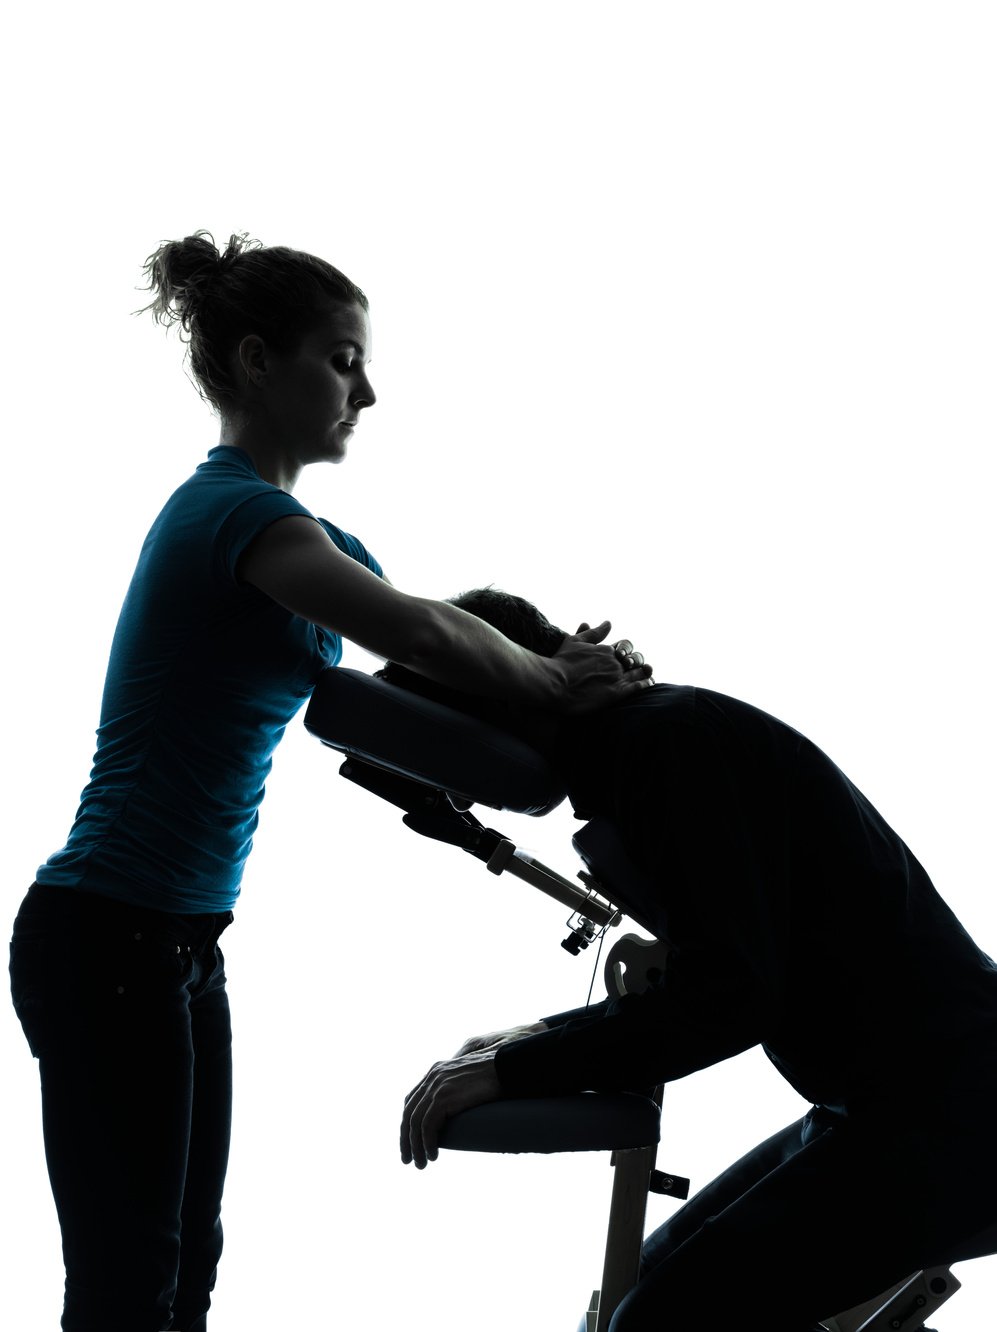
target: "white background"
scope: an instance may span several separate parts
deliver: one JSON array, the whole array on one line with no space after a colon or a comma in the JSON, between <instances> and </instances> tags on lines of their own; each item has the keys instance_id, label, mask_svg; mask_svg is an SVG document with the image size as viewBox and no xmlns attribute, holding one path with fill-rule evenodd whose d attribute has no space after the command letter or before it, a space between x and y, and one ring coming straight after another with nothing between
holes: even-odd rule
<instances>
[{"instance_id":1,"label":"white background","mask_svg":"<svg viewBox=\"0 0 997 1332\"><path fill-rule=\"evenodd\" d=\"M305 504L361 536L402 590L438 597L487 581L531 597L562 625L608 617L654 661L658 679L712 686L775 712L826 748L907 840L983 948L997 948L990 832L994 799L993 525L996 21L988 3L588 3L200 3L21 7L5 22L3 239L6 502L1 534L6 607L3 893L10 919L39 862L63 843L89 766L107 646L140 542L163 501L217 441L217 423L183 374L181 346L137 310L142 261L161 242L203 227L314 251L346 271L371 297L377 406L364 416L345 465L305 474L297 493ZM399 1165L396 1132L405 1091L469 1034L584 1002L592 962L561 951L563 909L452 850L414 838L390 807L351 787L297 720L278 753L236 922L226 937L237 1059L235 1127L213 1332L263 1328L572 1329L598 1280L610 1175L605 1157L505 1158L447 1154L422 1174ZM62 1303L59 1235L43 1162L36 1071L11 1009L0 1020L3 1098L0 1229L4 1323L25 1332L54 1332ZM729 1160L806 1108L756 1051L669 1088L660 1163L703 1184ZM936 1320L948 1332L991 1325L997 1261L958 1268L966 1287ZM489 819L573 875L569 812L545 820ZM348 646L345 664L373 668L372 658ZM654 1225L676 1205L652 1198ZM911 1082L932 1078L930 1050Z\"/></svg>"}]
</instances>

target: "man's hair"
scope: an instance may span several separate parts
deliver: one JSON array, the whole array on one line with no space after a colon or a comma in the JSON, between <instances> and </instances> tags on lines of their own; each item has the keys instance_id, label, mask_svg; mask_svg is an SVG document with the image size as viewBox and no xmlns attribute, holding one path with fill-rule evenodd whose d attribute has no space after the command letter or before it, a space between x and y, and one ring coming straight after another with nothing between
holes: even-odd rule
<instances>
[{"instance_id":1,"label":"man's hair","mask_svg":"<svg viewBox=\"0 0 997 1332\"><path fill-rule=\"evenodd\" d=\"M566 635L564 631L554 626L536 606L524 598L489 585L488 587L470 590L448 599L451 603L485 621L516 643L542 656L550 657L555 655Z\"/></svg>"},{"instance_id":2,"label":"man's hair","mask_svg":"<svg viewBox=\"0 0 997 1332\"><path fill-rule=\"evenodd\" d=\"M501 729L512 732L538 748L544 748L553 730L549 715L501 700L472 695L435 682L390 660L376 675L380 678L488 722ZM566 635L564 631L554 626L534 604L524 598L491 586L469 590L447 599L450 603L490 624L513 642L547 658L555 655Z\"/></svg>"},{"instance_id":3,"label":"man's hair","mask_svg":"<svg viewBox=\"0 0 997 1332\"><path fill-rule=\"evenodd\" d=\"M181 341L189 341L189 359L198 393L222 414L233 405L237 387L231 378L230 355L246 335L255 334L279 354L294 355L307 335L319 325L330 303L359 306L367 312L369 304L364 292L323 258L282 246L265 247L245 234L233 234L221 254L210 232L200 230L179 241L164 241L146 261L143 270L155 300L134 314L151 310L156 321L166 326L179 324Z\"/></svg>"}]
</instances>

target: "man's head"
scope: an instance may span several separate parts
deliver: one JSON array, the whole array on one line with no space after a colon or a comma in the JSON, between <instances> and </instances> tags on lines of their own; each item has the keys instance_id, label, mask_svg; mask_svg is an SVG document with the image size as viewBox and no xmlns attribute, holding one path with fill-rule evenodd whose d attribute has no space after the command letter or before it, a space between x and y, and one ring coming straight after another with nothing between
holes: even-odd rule
<instances>
[{"instance_id":1,"label":"man's head","mask_svg":"<svg viewBox=\"0 0 997 1332\"><path fill-rule=\"evenodd\" d=\"M450 599L451 603L485 621L516 643L542 656L550 657L555 655L566 636L565 632L553 625L535 605L524 598L490 586L485 588L473 589Z\"/></svg>"},{"instance_id":2,"label":"man's head","mask_svg":"<svg viewBox=\"0 0 997 1332\"><path fill-rule=\"evenodd\" d=\"M488 722L497 727L518 735L536 748L547 754L558 729L558 722L552 715L494 699L467 694L437 683L393 662L387 662L378 677ZM535 605L524 598L490 586L467 591L446 600L490 624L512 641L540 655L549 657L556 654L566 633L552 624Z\"/></svg>"}]
</instances>

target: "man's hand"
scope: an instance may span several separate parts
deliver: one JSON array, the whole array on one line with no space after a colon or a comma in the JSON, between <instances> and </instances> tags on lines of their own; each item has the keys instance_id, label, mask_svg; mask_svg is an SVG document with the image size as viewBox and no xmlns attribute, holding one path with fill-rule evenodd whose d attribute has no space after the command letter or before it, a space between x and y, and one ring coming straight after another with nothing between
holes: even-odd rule
<instances>
[{"instance_id":1,"label":"man's hand","mask_svg":"<svg viewBox=\"0 0 997 1332\"><path fill-rule=\"evenodd\" d=\"M438 1135L445 1121L462 1110L501 1099L502 1093L495 1070L495 1050L491 1049L469 1054L435 1064L406 1098L400 1137L401 1156L404 1164L414 1163L421 1170L438 1155Z\"/></svg>"},{"instance_id":2,"label":"man's hand","mask_svg":"<svg viewBox=\"0 0 997 1332\"><path fill-rule=\"evenodd\" d=\"M470 1038L466 1040L457 1052L455 1058L460 1058L475 1051L494 1050L498 1045L549 1030L542 1020L532 1024L527 1024Z\"/></svg>"}]
</instances>

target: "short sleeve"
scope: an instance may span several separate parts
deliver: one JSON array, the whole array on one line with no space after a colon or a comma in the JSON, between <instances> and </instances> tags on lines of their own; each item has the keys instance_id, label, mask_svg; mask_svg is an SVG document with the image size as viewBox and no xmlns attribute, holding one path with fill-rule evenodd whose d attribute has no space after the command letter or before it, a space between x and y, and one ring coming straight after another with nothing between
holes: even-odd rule
<instances>
[{"instance_id":1,"label":"short sleeve","mask_svg":"<svg viewBox=\"0 0 997 1332\"><path fill-rule=\"evenodd\" d=\"M319 522L338 548L357 562L370 570L379 577L383 577L383 570L379 563L356 537L340 529L326 520L319 518Z\"/></svg>"},{"instance_id":2,"label":"short sleeve","mask_svg":"<svg viewBox=\"0 0 997 1332\"><path fill-rule=\"evenodd\" d=\"M313 515L292 496L278 489L268 487L265 491L259 489L232 508L220 524L215 549L215 555L228 579L235 581L235 571L240 558L257 535L274 522L284 517L299 516L315 519Z\"/></svg>"}]
</instances>

